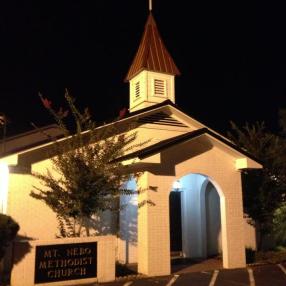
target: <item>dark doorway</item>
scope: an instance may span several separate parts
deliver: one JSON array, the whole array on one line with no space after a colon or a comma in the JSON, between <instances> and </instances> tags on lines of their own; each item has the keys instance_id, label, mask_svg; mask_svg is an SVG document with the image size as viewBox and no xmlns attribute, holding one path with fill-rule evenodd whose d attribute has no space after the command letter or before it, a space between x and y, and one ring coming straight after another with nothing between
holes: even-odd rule
<instances>
[{"instance_id":1,"label":"dark doorway","mask_svg":"<svg viewBox=\"0 0 286 286\"><path fill-rule=\"evenodd\" d=\"M169 207L170 213L169 211L170 225L170 248L171 252L181 252L182 250L182 228L181 207L181 193L172 191L170 194L169 199Z\"/></svg>"}]
</instances>

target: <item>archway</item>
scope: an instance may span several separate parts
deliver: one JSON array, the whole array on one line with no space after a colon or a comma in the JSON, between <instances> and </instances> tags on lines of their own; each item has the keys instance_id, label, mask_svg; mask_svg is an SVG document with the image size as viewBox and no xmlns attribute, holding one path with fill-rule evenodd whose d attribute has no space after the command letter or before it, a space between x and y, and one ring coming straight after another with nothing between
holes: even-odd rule
<instances>
[{"instance_id":1,"label":"archway","mask_svg":"<svg viewBox=\"0 0 286 286\"><path fill-rule=\"evenodd\" d=\"M170 248L171 254L180 255L181 257L190 258L197 258L202 259L213 256L220 255L222 251L221 242L221 225L220 202L220 195L222 193L218 186L207 176L199 174L188 174L176 181L169 198L170 208ZM179 242L181 239L181 245Z\"/></svg>"}]
</instances>

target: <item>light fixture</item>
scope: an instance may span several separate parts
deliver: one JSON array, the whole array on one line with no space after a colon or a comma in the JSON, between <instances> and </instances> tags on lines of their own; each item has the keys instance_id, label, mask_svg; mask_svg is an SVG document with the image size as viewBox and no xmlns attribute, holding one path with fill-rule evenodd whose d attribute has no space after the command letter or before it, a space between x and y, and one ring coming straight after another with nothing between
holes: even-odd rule
<instances>
[{"instance_id":1,"label":"light fixture","mask_svg":"<svg viewBox=\"0 0 286 286\"><path fill-rule=\"evenodd\" d=\"M174 191L179 191L181 188L181 184L179 180L177 180L173 183L173 187Z\"/></svg>"},{"instance_id":2,"label":"light fixture","mask_svg":"<svg viewBox=\"0 0 286 286\"><path fill-rule=\"evenodd\" d=\"M9 174L9 170L8 165L4 163L0 163L0 212L6 215L7 211L8 193L8 186Z\"/></svg>"}]
</instances>

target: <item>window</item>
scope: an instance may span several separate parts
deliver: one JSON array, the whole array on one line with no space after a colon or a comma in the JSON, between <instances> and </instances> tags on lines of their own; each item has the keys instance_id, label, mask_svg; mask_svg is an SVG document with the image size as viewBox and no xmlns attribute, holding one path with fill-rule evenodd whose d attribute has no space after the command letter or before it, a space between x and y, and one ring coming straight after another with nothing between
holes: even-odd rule
<instances>
[{"instance_id":1,"label":"window","mask_svg":"<svg viewBox=\"0 0 286 286\"><path fill-rule=\"evenodd\" d=\"M163 80L155 79L154 82L154 95L157 96L164 96L166 95L165 88L165 81Z\"/></svg>"}]
</instances>

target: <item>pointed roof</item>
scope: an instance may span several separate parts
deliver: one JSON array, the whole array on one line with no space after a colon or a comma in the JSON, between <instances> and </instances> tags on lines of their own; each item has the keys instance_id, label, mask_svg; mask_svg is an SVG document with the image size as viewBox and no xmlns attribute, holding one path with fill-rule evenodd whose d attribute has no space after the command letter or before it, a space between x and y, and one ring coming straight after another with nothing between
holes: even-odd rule
<instances>
[{"instance_id":1,"label":"pointed roof","mask_svg":"<svg viewBox=\"0 0 286 286\"><path fill-rule=\"evenodd\" d=\"M180 75L180 72L166 48L160 35L155 21L151 11L147 20L142 38L138 49L136 55L133 60L132 64L125 79L127 81L134 77L137 74L144 69L151 71L165 73L175 75Z\"/></svg>"}]
</instances>

